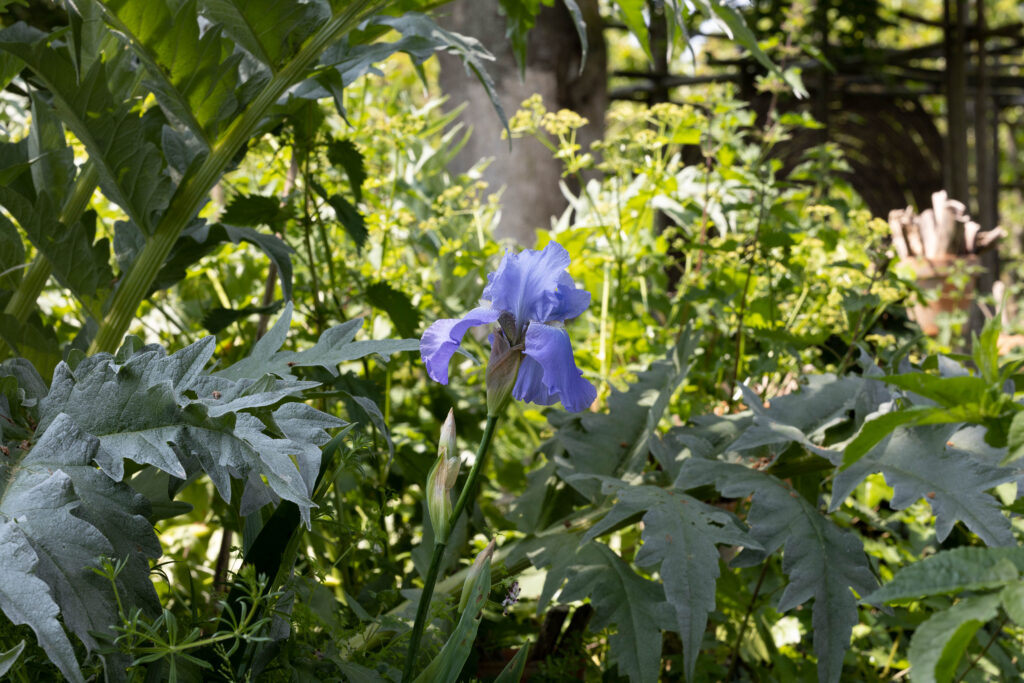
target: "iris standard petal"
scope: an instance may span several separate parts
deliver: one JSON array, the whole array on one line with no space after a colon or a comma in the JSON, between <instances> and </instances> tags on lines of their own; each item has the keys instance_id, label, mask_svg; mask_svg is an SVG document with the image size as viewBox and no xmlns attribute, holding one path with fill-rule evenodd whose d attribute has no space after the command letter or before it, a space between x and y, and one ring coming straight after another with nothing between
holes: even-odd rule
<instances>
[{"instance_id":1,"label":"iris standard petal","mask_svg":"<svg viewBox=\"0 0 1024 683\"><path fill-rule=\"evenodd\" d=\"M564 328L534 323L527 328L524 354L537 362L542 370L541 381L544 389L550 394L556 395L566 409L572 412L578 412L587 408L596 399L596 388L582 377L582 373L575 364L570 338ZM535 380L531 377L521 386L524 391L531 388L535 390ZM524 358L522 373L527 364ZM521 389L518 381L515 389ZM513 396L520 398L514 390ZM522 400L533 400L531 397Z\"/></svg>"},{"instance_id":2,"label":"iris standard petal","mask_svg":"<svg viewBox=\"0 0 1024 683\"><path fill-rule=\"evenodd\" d=\"M558 281L558 288L556 294L556 304L549 314L549 318L539 322L546 322L550 320L564 321L578 317L588 308L591 301L591 295L589 291L577 288L573 279L567 272L563 272Z\"/></svg>"},{"instance_id":3,"label":"iris standard petal","mask_svg":"<svg viewBox=\"0 0 1024 683\"><path fill-rule=\"evenodd\" d=\"M469 312L461 319L441 319L432 324L423 334L420 346L421 354L429 376L434 380L442 384L448 384L448 367L450 359L459 346L466 331L472 327L496 322L500 313L497 309L485 307L476 307Z\"/></svg>"},{"instance_id":4,"label":"iris standard petal","mask_svg":"<svg viewBox=\"0 0 1024 683\"><path fill-rule=\"evenodd\" d=\"M488 276L488 283L483 293L483 298L490 301L493 308L512 313L519 325L525 325L525 321L545 321L551 319L551 313L558 305L557 291L560 279L570 264L569 253L557 242L550 242L541 250L525 250L519 253L506 253L497 271Z\"/></svg>"}]
</instances>

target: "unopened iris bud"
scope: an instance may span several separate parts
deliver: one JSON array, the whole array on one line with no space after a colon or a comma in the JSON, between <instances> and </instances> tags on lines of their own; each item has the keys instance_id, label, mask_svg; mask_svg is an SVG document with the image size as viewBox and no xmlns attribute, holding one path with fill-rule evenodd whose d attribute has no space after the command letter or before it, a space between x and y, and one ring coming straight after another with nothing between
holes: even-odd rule
<instances>
[{"instance_id":1,"label":"unopened iris bud","mask_svg":"<svg viewBox=\"0 0 1024 683\"><path fill-rule=\"evenodd\" d=\"M475 589L477 584L486 568L487 572L488 585L490 574L489 569L495 546L495 540L492 539L482 552L479 553L469 571L463 586L459 604L459 612L463 611Z\"/></svg>"},{"instance_id":2,"label":"unopened iris bud","mask_svg":"<svg viewBox=\"0 0 1024 683\"><path fill-rule=\"evenodd\" d=\"M438 448L438 454L439 458L457 458L456 441L456 427L453 409L450 409L445 421L442 426L440 433Z\"/></svg>"},{"instance_id":3,"label":"unopened iris bud","mask_svg":"<svg viewBox=\"0 0 1024 683\"><path fill-rule=\"evenodd\" d=\"M428 511L437 541L446 541L450 531L449 522L452 511L451 493L457 479L461 464L456 449L456 432L453 411L451 409L441 430L438 448L438 456L428 476L427 483L427 495Z\"/></svg>"},{"instance_id":4,"label":"unopened iris bud","mask_svg":"<svg viewBox=\"0 0 1024 683\"><path fill-rule=\"evenodd\" d=\"M511 399L522 360L522 345L511 346L503 330L499 330L492 335L492 348L486 372L487 400L488 416L500 416Z\"/></svg>"}]
</instances>

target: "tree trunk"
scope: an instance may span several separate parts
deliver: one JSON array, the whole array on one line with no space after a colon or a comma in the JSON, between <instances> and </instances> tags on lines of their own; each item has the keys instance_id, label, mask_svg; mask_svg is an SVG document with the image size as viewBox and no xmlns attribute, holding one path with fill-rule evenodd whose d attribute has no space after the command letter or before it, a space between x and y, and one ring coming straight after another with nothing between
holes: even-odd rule
<instances>
[{"instance_id":1,"label":"tree trunk","mask_svg":"<svg viewBox=\"0 0 1024 683\"><path fill-rule=\"evenodd\" d=\"M506 113L511 116L529 96L539 92L548 110L572 109L591 122L579 132L577 142L585 148L602 135L607 98L605 48L596 0L578 2L587 21L589 52L582 76L579 72L581 48L571 16L560 1L553 7L543 7L528 41L528 53L524 79L520 75L506 32L506 18L498 13L498 3L475 0L457 0L443 8L440 23L447 28L479 39L497 58L487 66ZM473 127L470 139L454 160L452 171L464 172L485 156L494 159L483 174L491 192L502 190L502 214L497 230L497 237L509 237L526 246L535 242L535 229L549 227L552 216L560 215L567 205L559 187L563 167L542 144L532 139L502 140L503 127L483 89L466 72L459 59L442 54L440 83L450 108L467 103L460 119Z\"/></svg>"}]
</instances>

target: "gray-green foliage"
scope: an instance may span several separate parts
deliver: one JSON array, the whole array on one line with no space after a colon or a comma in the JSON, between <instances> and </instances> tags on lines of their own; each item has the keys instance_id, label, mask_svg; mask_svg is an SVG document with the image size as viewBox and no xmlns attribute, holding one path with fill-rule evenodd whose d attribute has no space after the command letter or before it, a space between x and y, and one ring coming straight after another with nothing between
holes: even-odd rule
<instances>
[{"instance_id":1,"label":"gray-green foliage","mask_svg":"<svg viewBox=\"0 0 1024 683\"><path fill-rule=\"evenodd\" d=\"M988 491L997 485L1015 478L1015 472L986 457L987 451L976 434L974 443L969 443L970 433L958 435L961 424L899 428L873 448L869 454L848 469L837 475L834 483L832 504L835 509L867 474L881 471L895 491L891 504L896 509L902 509L921 499L927 499L936 516L936 530L939 540L945 539L957 521L961 521L989 545L1011 545L1015 543L1009 520L1001 512L999 503ZM966 441L963 447L958 446L958 441Z\"/></svg>"},{"instance_id":2,"label":"gray-green foliage","mask_svg":"<svg viewBox=\"0 0 1024 683\"><path fill-rule=\"evenodd\" d=\"M596 609L595 626L613 625L617 632L610 638L611 656L621 672L636 681L655 680L659 667L662 630L677 630L683 635L686 672L693 673L709 612L714 609L718 559L716 543L758 545L728 513L711 507L677 489L631 485L608 475L643 467L657 438L657 426L674 392L686 377L687 361L696 341L687 334L665 359L655 362L626 392L615 392L609 400L614 412L571 417L560 415L554 420L559 427L552 444L567 457L559 471L569 484L594 500L614 493L619 501L584 539L549 537L528 553L535 567L549 567L540 603L543 607L561 587L560 601L567 602L589 595ZM661 584L638 575L608 547L588 541L629 519L643 516L645 545L635 564L659 571ZM537 477L530 489L544 489L548 484L547 477ZM528 490L526 497L538 495Z\"/></svg>"},{"instance_id":3,"label":"gray-green foliage","mask_svg":"<svg viewBox=\"0 0 1024 683\"><path fill-rule=\"evenodd\" d=\"M842 673L843 656L848 646L852 628L858 621L856 593L861 596L874 588L875 582L860 540L853 533L840 529L784 481L743 465L712 460L693 459L684 464L681 476L693 487L711 482L726 496L733 498L753 497L748 519L753 537L765 550L750 557L746 548L737 559L737 565L765 562L765 553L783 551L783 569L789 577L789 583L779 600L778 611L787 612L813 598L814 649L818 659L819 679L825 681L839 681Z\"/></svg>"},{"instance_id":4,"label":"gray-green foliage","mask_svg":"<svg viewBox=\"0 0 1024 683\"><path fill-rule=\"evenodd\" d=\"M657 679L661 649L661 631L675 629L671 605L666 602L664 591L658 583L637 574L627 563L608 547L599 543L581 543L577 536L556 536L545 540L539 549L530 553L531 562L537 567L547 567L547 574L538 607L543 609L560 587L559 601L567 602L589 598L595 609L593 628L613 627L615 632L609 639L611 662L617 664L620 672L634 681L652 681Z\"/></svg>"},{"instance_id":5,"label":"gray-green foliage","mask_svg":"<svg viewBox=\"0 0 1024 683\"><path fill-rule=\"evenodd\" d=\"M6 560L0 567L0 608L13 623L31 625L47 654L70 680L82 680L70 640L57 618L91 651L98 644L92 633L106 633L119 615L109 583L91 569L102 555L126 561L118 580L119 594L126 604L152 613L160 607L149 577L149 561L161 555L148 500L124 481L125 460L165 472L175 480L188 480L207 473L224 499L230 502L233 478L246 483L239 510L244 515L277 498L296 503L307 526L323 446L330 439L326 430L346 424L301 402L303 393L319 384L290 377L290 365L325 365L398 350L394 342L352 342L360 321L326 332L327 344L299 353L278 351L290 323L290 308L256 350L255 362L242 361L227 372L211 374L209 366L215 347L212 336L170 355L158 345L143 346L131 337L116 355L102 354L58 364L49 388L27 362L14 360L0 364L0 414L5 455L0 459L0 539ZM284 352L290 360L279 364L272 361ZM169 504L166 494L154 502Z\"/></svg>"},{"instance_id":6,"label":"gray-green foliage","mask_svg":"<svg viewBox=\"0 0 1024 683\"><path fill-rule=\"evenodd\" d=\"M625 471L634 475L643 468L654 444L659 422L672 396L686 377L696 340L693 335L687 335L664 358L654 362L648 369L638 374L637 381L631 384L625 392L614 390L608 399L609 414L579 414L555 413L550 418L557 429L553 445L564 458L560 463L559 474L584 495L596 501L600 484L593 478L571 475L613 475Z\"/></svg>"},{"instance_id":7,"label":"gray-green foliage","mask_svg":"<svg viewBox=\"0 0 1024 683\"><path fill-rule=\"evenodd\" d=\"M81 429L70 416L58 413L32 443L6 442L10 454L0 464L0 529L5 559L0 575L0 607L13 623L31 625L43 650L70 680L82 680L70 641L56 618L61 615L67 628L89 648L96 646L90 631L106 631L115 620L116 611L110 589L89 567L102 555L125 557L129 563L122 577L124 592L132 604L147 609L156 608L156 595L149 580L149 560L160 556L160 546L146 515L149 509L145 499L123 483L115 481L94 466L100 446L99 439Z\"/></svg>"},{"instance_id":8,"label":"gray-green foliage","mask_svg":"<svg viewBox=\"0 0 1024 683\"><path fill-rule=\"evenodd\" d=\"M644 544L634 560L639 567L656 569L663 583L667 600L675 612L677 629L683 639L685 672L688 678L693 677L709 614L716 607L715 586L719 573L717 544L739 546L759 550L762 544L748 533L731 514L702 502L678 490L645 485L629 486L618 480L602 477L602 492L616 494L617 502L610 512L584 536L584 540L595 538L621 521L637 514L642 514Z\"/></svg>"},{"instance_id":9,"label":"gray-green foliage","mask_svg":"<svg viewBox=\"0 0 1024 683\"><path fill-rule=\"evenodd\" d=\"M1018 470L1002 465L1007 448L990 444L991 432L1006 434L1017 409L1003 389L1007 372L992 367L977 376L948 359L930 359L923 368L891 377L866 361L864 376L812 376L800 390L764 403L751 389L742 388L749 410L736 415L694 417L692 424L657 430L673 391L683 383L692 342L687 339L665 360L655 362L626 392L612 393L613 413L552 417L558 431L544 449L553 461L533 474L522 503L510 515L522 531L538 531L546 496L558 496L558 478L608 511L579 542L573 536L544 534L524 541L524 551L535 566L549 569L540 604L544 606L561 587L560 601L590 596L598 627L611 625L610 653L620 672L635 681L655 680L661 648L660 630L678 631L682 640L684 672L690 680L696 675L710 613L719 608L721 567L718 545L742 548L729 569L762 566L781 553L782 590L770 600L778 613L788 613L811 601L811 627L819 681L842 681L853 627L862 621L859 601L870 594L871 602L992 588L1003 589L1001 601L976 599L929 623L911 649L911 656L952 672L971 637L1000 607L1017 606L1019 575L1012 548L968 548L944 569L938 557L907 569L908 577L878 589L877 573L860 534L848 525L844 504L868 475L880 471L893 490L889 506L898 511L925 500L935 514L934 537L941 542L959 521L990 547L1015 544L1011 523L991 489L1021 476ZM965 424L956 405L935 424L904 423L876 440L859 459L844 468L843 452L888 411L943 410L935 401L905 388L929 386L932 396L953 395L967 379L980 386L964 398L967 414L991 429ZM640 549L629 563L602 545L599 538L610 531L622 532L641 521ZM741 517L705 503L709 485L728 501L750 501ZM940 634L953 648L945 654L923 654ZM638 455L641 466L653 455L659 471L630 471Z\"/></svg>"}]
</instances>

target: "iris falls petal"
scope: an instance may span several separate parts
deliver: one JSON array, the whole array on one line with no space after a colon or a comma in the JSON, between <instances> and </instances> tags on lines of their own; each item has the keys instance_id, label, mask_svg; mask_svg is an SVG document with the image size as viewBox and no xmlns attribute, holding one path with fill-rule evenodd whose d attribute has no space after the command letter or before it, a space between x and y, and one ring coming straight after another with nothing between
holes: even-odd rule
<instances>
[{"instance_id":1,"label":"iris falls petal","mask_svg":"<svg viewBox=\"0 0 1024 683\"><path fill-rule=\"evenodd\" d=\"M475 326L497 322L500 310L484 307L477 307L468 312L462 319L441 319L432 324L424 333L421 339L420 349L429 377L445 386L448 382L448 367L450 359L460 345L463 337L468 329Z\"/></svg>"},{"instance_id":2,"label":"iris falls petal","mask_svg":"<svg viewBox=\"0 0 1024 683\"><path fill-rule=\"evenodd\" d=\"M541 372L540 384L546 393L556 395L566 409L572 412L579 412L589 407L596 397L596 389L591 383L582 377L582 373L575 364L570 338L564 328L534 323L527 329L524 355L540 364ZM525 359L520 377L522 384L518 380L512 395L518 399L541 403L550 397L541 394L537 386L535 368L523 376L527 363Z\"/></svg>"},{"instance_id":3,"label":"iris falls petal","mask_svg":"<svg viewBox=\"0 0 1024 683\"><path fill-rule=\"evenodd\" d=\"M549 392L543 381L543 368L538 361L529 356L524 356L519 371L516 383L513 389L512 395L515 399L542 405L552 405L559 400L558 395Z\"/></svg>"}]
</instances>

